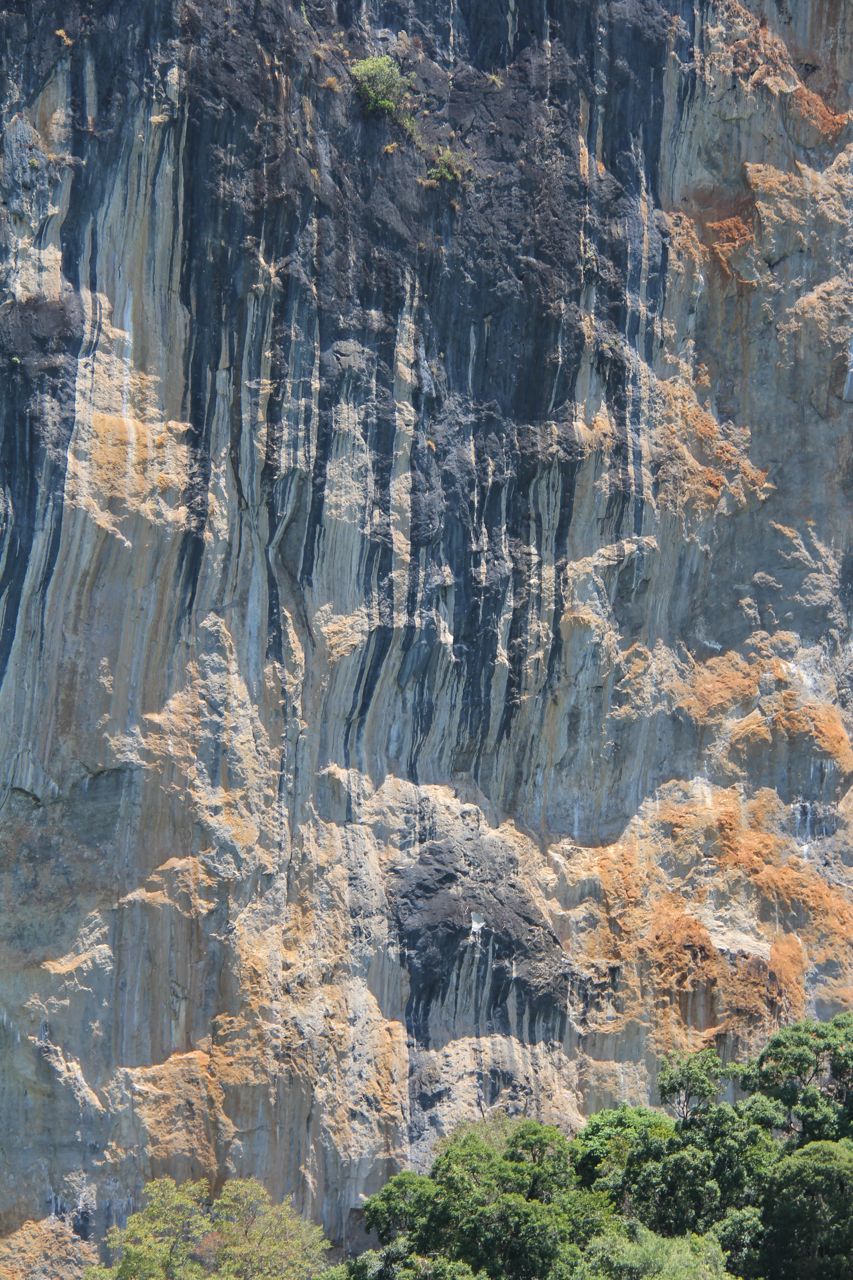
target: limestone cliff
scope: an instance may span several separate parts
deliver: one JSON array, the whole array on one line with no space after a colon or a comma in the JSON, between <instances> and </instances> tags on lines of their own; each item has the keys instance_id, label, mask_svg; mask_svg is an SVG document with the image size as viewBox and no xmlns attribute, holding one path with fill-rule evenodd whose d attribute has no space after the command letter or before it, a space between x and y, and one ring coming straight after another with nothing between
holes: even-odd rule
<instances>
[{"instance_id":1,"label":"limestone cliff","mask_svg":"<svg viewBox=\"0 0 853 1280\"><path fill-rule=\"evenodd\" d=\"M256 1174L345 1239L361 1199L405 1161L423 1162L437 1134L496 1105L573 1123L591 1106L654 1095L654 1063L667 1046L711 1042L742 1050L778 1020L849 1006L853 984L851 669L851 274L853 7L844 0L11 0L7 0L0 15L3 142L0 214L0 1233L65 1207L86 1235L125 1215L147 1177ZM412 79L411 122L366 114L353 88L354 60L387 52ZM462 180L434 172L443 147Z\"/></svg>"}]
</instances>

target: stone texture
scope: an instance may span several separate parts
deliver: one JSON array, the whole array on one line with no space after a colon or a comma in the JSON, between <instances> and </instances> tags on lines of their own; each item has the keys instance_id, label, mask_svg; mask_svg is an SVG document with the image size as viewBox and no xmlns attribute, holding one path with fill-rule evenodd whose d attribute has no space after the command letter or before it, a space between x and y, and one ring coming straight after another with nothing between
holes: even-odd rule
<instances>
[{"instance_id":1,"label":"stone texture","mask_svg":"<svg viewBox=\"0 0 853 1280\"><path fill-rule=\"evenodd\" d=\"M304 0L25 0L0 12L4 131L0 207L0 884L0 1230L62 1211L85 1236L124 1218L147 1177L255 1174L346 1240L361 1198L455 1123L500 1105L575 1125L590 1107L653 1096L656 1058L675 1043L744 1049L780 1020L849 1006L853 989L851 866L851 263L853 10L841 0L696 0ZM348 70L354 58L385 50L412 74L417 137L360 109ZM432 154L450 145L466 172L460 186L428 178Z\"/></svg>"},{"instance_id":2,"label":"stone texture","mask_svg":"<svg viewBox=\"0 0 853 1280\"><path fill-rule=\"evenodd\" d=\"M87 1266L99 1261L94 1245L82 1241L71 1224L58 1217L51 1217L43 1220L24 1223L17 1231L0 1241L0 1280L83 1280Z\"/></svg>"}]
</instances>

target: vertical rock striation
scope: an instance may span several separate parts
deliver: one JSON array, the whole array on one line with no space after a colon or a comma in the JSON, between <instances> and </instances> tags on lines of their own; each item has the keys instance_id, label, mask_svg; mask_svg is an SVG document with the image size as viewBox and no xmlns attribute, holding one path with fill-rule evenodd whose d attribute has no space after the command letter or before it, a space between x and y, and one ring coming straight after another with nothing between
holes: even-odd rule
<instances>
[{"instance_id":1,"label":"vertical rock striation","mask_svg":"<svg viewBox=\"0 0 853 1280\"><path fill-rule=\"evenodd\" d=\"M406 1159L424 1160L437 1133L496 1104L572 1123L590 1106L653 1094L656 1056L675 1043L745 1045L776 1021L849 1005L853 986L851 864L851 276L853 9L841 0L303 0L20 0L0 12L4 128L0 208L0 1145L0 1230L66 1207L85 1236L126 1214L146 1177L256 1174L345 1239L360 1200ZM415 129L363 112L351 84L354 58L389 53L412 78ZM429 175L440 148L451 148L462 182Z\"/></svg>"}]
</instances>

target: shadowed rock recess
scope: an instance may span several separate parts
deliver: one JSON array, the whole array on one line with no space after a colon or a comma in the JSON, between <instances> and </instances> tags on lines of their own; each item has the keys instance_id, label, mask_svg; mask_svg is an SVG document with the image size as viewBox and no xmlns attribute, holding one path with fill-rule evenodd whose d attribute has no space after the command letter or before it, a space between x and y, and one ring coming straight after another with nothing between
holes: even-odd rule
<instances>
[{"instance_id":1,"label":"shadowed rock recess","mask_svg":"<svg viewBox=\"0 0 853 1280\"><path fill-rule=\"evenodd\" d=\"M63 1208L93 1238L135 1206L146 1178L255 1175L346 1240L363 1197L408 1160L422 1168L439 1134L496 1106L566 1124L612 1100L654 1098L657 1056L677 1044L746 1050L779 1021L849 1007L853 990L851 552L853 5L833 0L8 0L0 13L3 139L0 215L0 1233ZM381 52L411 76L410 123L363 109L350 74L355 60Z\"/></svg>"}]
</instances>

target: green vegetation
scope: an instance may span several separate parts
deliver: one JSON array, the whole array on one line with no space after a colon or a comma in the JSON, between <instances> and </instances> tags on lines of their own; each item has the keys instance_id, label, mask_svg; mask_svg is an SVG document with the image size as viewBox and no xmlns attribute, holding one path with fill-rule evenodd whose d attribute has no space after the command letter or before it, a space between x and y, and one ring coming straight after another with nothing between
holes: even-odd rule
<instances>
[{"instance_id":1,"label":"green vegetation","mask_svg":"<svg viewBox=\"0 0 853 1280\"><path fill-rule=\"evenodd\" d=\"M395 62L387 55L369 57L354 63L351 70L358 93L366 109L370 112L379 114L396 115L402 107L406 93L411 87L411 79L403 75Z\"/></svg>"},{"instance_id":2,"label":"green vegetation","mask_svg":"<svg viewBox=\"0 0 853 1280\"><path fill-rule=\"evenodd\" d=\"M594 1241L576 1275L578 1280L632 1280L641 1277L660 1277L669 1280L712 1280L715 1276L724 1280L727 1275L725 1254L716 1239L692 1235L669 1239L661 1237L639 1225L630 1225L622 1235L614 1233Z\"/></svg>"},{"instance_id":3,"label":"green vegetation","mask_svg":"<svg viewBox=\"0 0 853 1280\"><path fill-rule=\"evenodd\" d=\"M303 1280L308 1280L323 1270L328 1244L320 1229L305 1221L288 1205L273 1205L267 1191L255 1180L235 1180L226 1184L219 1196L212 1200L206 1182L191 1182L178 1186L168 1177L147 1184L144 1209L130 1217L125 1228L111 1230L107 1243L116 1260L113 1266L89 1269L86 1280Z\"/></svg>"},{"instance_id":4,"label":"green vegetation","mask_svg":"<svg viewBox=\"0 0 853 1280\"><path fill-rule=\"evenodd\" d=\"M459 183L464 179L463 164L460 158L448 147L442 147L435 154L432 165L427 172L428 179L433 182Z\"/></svg>"},{"instance_id":5,"label":"green vegetation","mask_svg":"<svg viewBox=\"0 0 853 1280\"><path fill-rule=\"evenodd\" d=\"M390 117L420 153L427 155L427 149L417 120L414 115L412 98L413 76L403 74L394 60L387 55L373 56L354 62L351 68L352 77L363 106L368 113ZM469 167L458 154L446 145L437 148L433 153L425 179L418 179L421 185L435 188L442 184L457 185L462 183ZM384 146L384 154L393 155L397 148L395 142Z\"/></svg>"},{"instance_id":6,"label":"green vegetation","mask_svg":"<svg viewBox=\"0 0 853 1280\"><path fill-rule=\"evenodd\" d=\"M528 1120L498 1120L462 1128L440 1148L429 1174L399 1173L365 1203L364 1220L378 1247L325 1269L323 1236L285 1207L274 1207L256 1182L231 1182L212 1204L200 1182L178 1188L167 1179L150 1184L146 1208L109 1240L118 1257L114 1267L90 1272L91 1280L275 1280L307 1280L323 1271L324 1280L712 1280L853 1280L853 1015L842 1015L825 1024L803 1022L775 1034L754 1062L724 1065L713 1049L669 1057L659 1071L659 1091L673 1113L625 1105L596 1113L572 1140L555 1127ZM742 1095L736 1102L718 1101L724 1083L737 1081Z\"/></svg>"},{"instance_id":7,"label":"green vegetation","mask_svg":"<svg viewBox=\"0 0 853 1280\"><path fill-rule=\"evenodd\" d=\"M766 1232L764 1254L772 1263L771 1276L780 1280L846 1280L853 1275L853 1143L846 1139L839 1142L821 1141L809 1143L780 1161L769 1179L765 1197L765 1218Z\"/></svg>"},{"instance_id":8,"label":"green vegetation","mask_svg":"<svg viewBox=\"0 0 853 1280\"><path fill-rule=\"evenodd\" d=\"M853 1013L837 1016L828 1022L805 1021L783 1029L775 1034L755 1062L748 1064L740 1073L742 1086L747 1090L776 1100L785 1110L787 1132L801 1145L808 1141L853 1137Z\"/></svg>"},{"instance_id":9,"label":"green vegetation","mask_svg":"<svg viewBox=\"0 0 853 1280\"><path fill-rule=\"evenodd\" d=\"M381 1247L333 1269L328 1280L553 1280L707 1280L735 1276L748 1280L853 1280L853 1142L848 1141L853 1115L853 1015L842 1015L825 1024L804 1022L778 1032L753 1063L724 1065L714 1049L668 1057L659 1072L659 1092L674 1114L625 1105L596 1113L572 1141L556 1129L529 1120L476 1126L456 1134L439 1154L428 1176L400 1173L366 1203L365 1221ZM733 1103L717 1100L728 1080L736 1080L745 1096Z\"/></svg>"},{"instance_id":10,"label":"green vegetation","mask_svg":"<svg viewBox=\"0 0 853 1280\"><path fill-rule=\"evenodd\" d=\"M714 1049L706 1049L695 1053L670 1055L661 1066L658 1078L658 1088L662 1102L672 1106L680 1120L685 1121L695 1116L709 1105L718 1094L725 1078L732 1073L727 1073Z\"/></svg>"}]
</instances>

